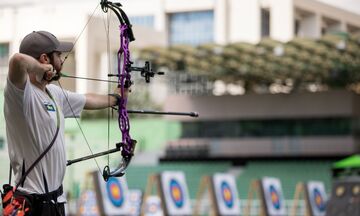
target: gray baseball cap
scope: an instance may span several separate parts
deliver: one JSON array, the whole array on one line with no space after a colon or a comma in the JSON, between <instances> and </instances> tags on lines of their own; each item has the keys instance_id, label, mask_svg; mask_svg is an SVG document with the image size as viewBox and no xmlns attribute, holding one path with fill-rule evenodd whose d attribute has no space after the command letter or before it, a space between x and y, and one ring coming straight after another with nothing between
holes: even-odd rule
<instances>
[{"instance_id":1,"label":"gray baseball cap","mask_svg":"<svg viewBox=\"0 0 360 216\"><path fill-rule=\"evenodd\" d=\"M41 54L45 54L50 53L55 51L64 52L69 52L71 51L73 47L73 43L60 41L52 34L50 32L44 31L33 31L33 32L24 37L20 45L19 52L25 54L29 55L35 58L39 58Z\"/></svg>"}]
</instances>

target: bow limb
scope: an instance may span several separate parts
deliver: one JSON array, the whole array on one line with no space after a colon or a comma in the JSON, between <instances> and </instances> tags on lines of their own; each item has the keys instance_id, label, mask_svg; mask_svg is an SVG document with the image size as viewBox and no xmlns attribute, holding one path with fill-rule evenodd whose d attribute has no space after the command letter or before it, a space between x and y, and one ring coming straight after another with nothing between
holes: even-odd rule
<instances>
[{"instance_id":1,"label":"bow limb","mask_svg":"<svg viewBox=\"0 0 360 216\"><path fill-rule=\"evenodd\" d=\"M125 96L125 89L130 87L131 83L131 66L129 44L131 41L135 40L133 33L131 29L131 25L124 11L120 8L121 4L119 3L113 3L106 0L102 0L100 4L104 12L108 12L108 9L112 10L117 16L119 20L120 24L120 46L119 50L117 54L118 66L118 70L116 75L109 75L112 76L116 76L118 79L118 86L120 89L121 95ZM130 123L127 111L127 98L123 97L118 101L118 122L119 128L121 132L122 138L122 142L118 144L121 148L122 161L117 168L113 171L111 171L109 166L106 166L103 171L103 177L106 182L110 177L119 177L123 175L131 160L134 154L135 144L136 146L136 140L131 139L130 132Z\"/></svg>"}]
</instances>

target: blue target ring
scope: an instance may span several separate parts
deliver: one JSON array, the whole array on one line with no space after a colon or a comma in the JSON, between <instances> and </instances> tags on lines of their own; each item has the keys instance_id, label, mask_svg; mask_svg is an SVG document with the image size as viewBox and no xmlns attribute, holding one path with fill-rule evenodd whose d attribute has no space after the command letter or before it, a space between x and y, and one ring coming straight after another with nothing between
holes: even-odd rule
<instances>
[{"instance_id":1,"label":"blue target ring","mask_svg":"<svg viewBox=\"0 0 360 216\"><path fill-rule=\"evenodd\" d=\"M171 179L170 182L170 194L171 198L174 203L176 207L181 208L184 204L184 196L182 188L178 181L174 179Z\"/></svg>"},{"instance_id":2,"label":"blue target ring","mask_svg":"<svg viewBox=\"0 0 360 216\"><path fill-rule=\"evenodd\" d=\"M315 205L320 212L325 212L325 203L321 193L318 188L314 188L313 193L313 197Z\"/></svg>"},{"instance_id":3,"label":"blue target ring","mask_svg":"<svg viewBox=\"0 0 360 216\"><path fill-rule=\"evenodd\" d=\"M117 207L121 207L124 202L124 198L125 199L123 192L124 193L123 189L119 181L115 178L109 178L108 182L106 184L106 188L108 197L113 205Z\"/></svg>"},{"instance_id":4,"label":"blue target ring","mask_svg":"<svg viewBox=\"0 0 360 216\"><path fill-rule=\"evenodd\" d=\"M226 181L223 181L221 184L221 195L223 199L225 204L228 208L232 208L234 205L234 199L232 191L230 186L229 185Z\"/></svg>"},{"instance_id":5,"label":"blue target ring","mask_svg":"<svg viewBox=\"0 0 360 216\"><path fill-rule=\"evenodd\" d=\"M271 198L271 202L273 206L276 210L279 210L281 207L281 203L279 194L277 190L274 185L270 185L269 190Z\"/></svg>"}]
</instances>

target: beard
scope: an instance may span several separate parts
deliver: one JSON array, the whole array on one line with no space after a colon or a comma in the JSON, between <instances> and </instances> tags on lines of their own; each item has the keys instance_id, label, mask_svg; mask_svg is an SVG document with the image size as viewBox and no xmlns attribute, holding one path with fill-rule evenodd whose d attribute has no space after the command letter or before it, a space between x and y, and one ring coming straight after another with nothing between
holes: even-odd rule
<instances>
[{"instance_id":1,"label":"beard","mask_svg":"<svg viewBox=\"0 0 360 216\"><path fill-rule=\"evenodd\" d=\"M55 76L53 77L52 78L50 81L57 81L61 78L60 73L61 72L57 72Z\"/></svg>"}]
</instances>

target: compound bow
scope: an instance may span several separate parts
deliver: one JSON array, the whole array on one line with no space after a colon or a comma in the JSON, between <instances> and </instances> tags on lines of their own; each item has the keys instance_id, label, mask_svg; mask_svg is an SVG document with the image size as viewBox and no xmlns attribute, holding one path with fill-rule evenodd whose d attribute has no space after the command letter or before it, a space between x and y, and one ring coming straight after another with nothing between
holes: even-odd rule
<instances>
[{"instance_id":1,"label":"compound bow","mask_svg":"<svg viewBox=\"0 0 360 216\"><path fill-rule=\"evenodd\" d=\"M132 30L132 26L125 12L121 8L121 3L115 3L105 0L101 0L100 5L104 13L107 13L109 9L115 13L120 23L120 47L117 53L117 61L118 69L116 74L108 74L109 77L117 77L118 81L117 82L121 95L125 94L126 89L130 87L133 83L131 79L131 71L138 71L142 77L144 77L146 82L149 83L151 78L157 75L163 75L163 72L159 72L155 73L151 68L150 63L145 61L145 67L132 67L133 62L131 62L129 44L136 39L135 38ZM116 148L95 154L93 154L82 130L81 130L86 141L91 152L91 155L72 160L68 160L67 165L97 157L110 154L116 152L121 151L122 161L116 170L111 171L109 165L105 166L102 173L104 180L106 181L111 177L119 177L123 176L125 171L129 164L134 154L134 150L136 145L136 140L133 140L130 135L130 123L128 113L149 114L174 115L185 115L193 117L198 117L198 113L194 112L185 113L179 112L163 112L139 110L127 110L127 98L121 97L118 101L117 107L118 117L118 123L122 136L122 141L116 144ZM81 78L79 77L64 75L59 75L64 77ZM86 78L84 79L97 80L92 78ZM64 60L65 62L67 55ZM78 124L81 129L79 122Z\"/></svg>"}]
</instances>

